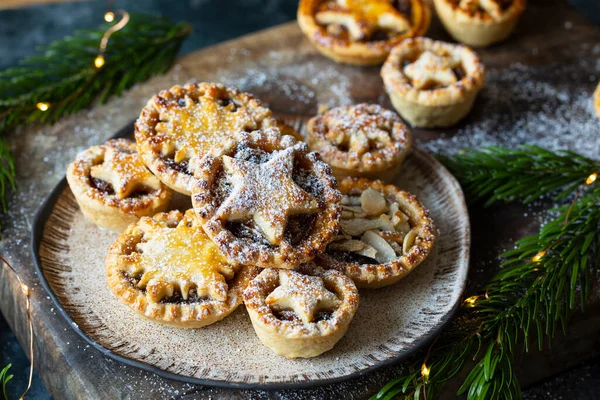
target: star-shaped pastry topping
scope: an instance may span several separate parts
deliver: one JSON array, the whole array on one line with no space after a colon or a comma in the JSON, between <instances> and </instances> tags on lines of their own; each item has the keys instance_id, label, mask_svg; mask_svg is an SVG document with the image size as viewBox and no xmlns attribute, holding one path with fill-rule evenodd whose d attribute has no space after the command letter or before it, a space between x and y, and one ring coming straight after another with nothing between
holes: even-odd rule
<instances>
[{"instance_id":1,"label":"star-shaped pastry topping","mask_svg":"<svg viewBox=\"0 0 600 400\"><path fill-rule=\"evenodd\" d=\"M252 219L272 245L279 245L282 241L288 218L294 215L315 213L319 208L318 201L311 195L299 187L292 179L294 155L294 149L290 148L277 152L267 163L257 164L227 156L223 157L224 171L229 175L232 182L233 189L216 213L217 218L232 221L245 221Z\"/></svg>"},{"instance_id":2,"label":"star-shaped pastry topping","mask_svg":"<svg viewBox=\"0 0 600 400\"><path fill-rule=\"evenodd\" d=\"M415 62L406 66L403 71L406 76L412 80L412 84L416 89L421 89L437 85L441 85L446 86L457 82L457 78L455 74L452 70L455 66L455 62L449 57L445 57L439 56L430 51L424 51Z\"/></svg>"},{"instance_id":3,"label":"star-shaped pastry topping","mask_svg":"<svg viewBox=\"0 0 600 400\"><path fill-rule=\"evenodd\" d=\"M316 314L320 311L334 311L341 303L340 299L326 288L322 278L318 276L303 275L294 271L279 271L279 285L265 300L266 304L277 310L292 310L300 317L303 322L307 324L313 321Z\"/></svg>"},{"instance_id":4,"label":"star-shaped pastry topping","mask_svg":"<svg viewBox=\"0 0 600 400\"><path fill-rule=\"evenodd\" d=\"M123 199L138 190L158 190L161 186L159 179L152 174L141 161L138 154L134 152L125 151L114 147L107 147L105 151L103 163L96 165L91 168L90 175L94 178L107 182L111 184L117 198Z\"/></svg>"},{"instance_id":5,"label":"star-shaped pastry topping","mask_svg":"<svg viewBox=\"0 0 600 400\"><path fill-rule=\"evenodd\" d=\"M471 13L476 13L483 10L488 14L494 18L499 18L502 14L502 8L499 0L460 0L459 7Z\"/></svg>"},{"instance_id":6,"label":"star-shaped pastry topping","mask_svg":"<svg viewBox=\"0 0 600 400\"><path fill-rule=\"evenodd\" d=\"M387 146L391 141L389 131L390 127L383 127L378 125L376 116L366 115L353 115L355 122L350 127L345 120L340 120L333 122L332 127L326 135L327 139L338 146L347 148L349 153L353 153L360 157L361 156L372 149L374 143L379 143L383 146Z\"/></svg>"},{"instance_id":7,"label":"star-shaped pastry topping","mask_svg":"<svg viewBox=\"0 0 600 400\"><path fill-rule=\"evenodd\" d=\"M392 4L390 0L336 0L337 7L317 12L315 16L317 22L324 25L337 26L343 26L348 30L351 39L356 41L363 40L370 38L372 34L378 30L386 30L396 32L404 32L411 28L410 20L397 9Z\"/></svg>"}]
</instances>

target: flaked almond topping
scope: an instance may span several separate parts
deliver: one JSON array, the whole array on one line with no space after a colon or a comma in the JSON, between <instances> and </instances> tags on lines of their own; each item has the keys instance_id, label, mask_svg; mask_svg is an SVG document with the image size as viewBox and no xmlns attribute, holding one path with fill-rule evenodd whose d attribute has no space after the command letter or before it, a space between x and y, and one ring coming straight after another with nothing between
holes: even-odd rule
<instances>
[{"instance_id":1,"label":"flaked almond topping","mask_svg":"<svg viewBox=\"0 0 600 400\"><path fill-rule=\"evenodd\" d=\"M373 231L366 231L361 238L362 241L371 246L377 250L377 254L375 256L376 260L381 263L385 263L390 262L397 258L397 256L394 250L389 243L375 232Z\"/></svg>"},{"instance_id":2,"label":"flaked almond topping","mask_svg":"<svg viewBox=\"0 0 600 400\"><path fill-rule=\"evenodd\" d=\"M355 252L363 249L367 246L365 243L359 240L348 240L344 239L331 243L329 246L330 249L335 250L346 251L350 251Z\"/></svg>"},{"instance_id":3,"label":"flaked almond topping","mask_svg":"<svg viewBox=\"0 0 600 400\"><path fill-rule=\"evenodd\" d=\"M417 232L414 228L405 236L402 249L404 253L407 253L414 244L415 240L417 236Z\"/></svg>"},{"instance_id":4,"label":"flaked almond topping","mask_svg":"<svg viewBox=\"0 0 600 400\"><path fill-rule=\"evenodd\" d=\"M370 187L362 192L360 197L361 207L364 211L370 215L375 216L380 215L386 211L387 207L387 203L383 195Z\"/></svg>"}]
</instances>

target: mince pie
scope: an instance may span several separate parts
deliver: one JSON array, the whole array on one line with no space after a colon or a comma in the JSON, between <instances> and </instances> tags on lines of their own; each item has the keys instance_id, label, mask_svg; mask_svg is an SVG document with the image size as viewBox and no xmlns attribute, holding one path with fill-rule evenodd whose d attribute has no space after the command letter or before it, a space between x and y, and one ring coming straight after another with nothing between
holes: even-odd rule
<instances>
[{"instance_id":1,"label":"mince pie","mask_svg":"<svg viewBox=\"0 0 600 400\"><path fill-rule=\"evenodd\" d=\"M250 277L251 272L255 268L238 267L231 265L207 236L196 218L193 210L189 210L184 214L178 211L157 214L152 217L144 217L136 224L131 226L119 236L110 248L106 259L107 277L109 286L118 299L145 317L158 322L180 327L196 328L211 324L224 318L237 308L242 303L242 292Z\"/></svg>"},{"instance_id":2,"label":"mince pie","mask_svg":"<svg viewBox=\"0 0 600 400\"><path fill-rule=\"evenodd\" d=\"M231 262L262 267L290 268L309 261L322 251L338 229L340 196L329 166L320 160L318 154L309 151L307 144L298 142L290 135L281 135L274 128L250 133L242 132L224 142L222 146L216 147L200 161L194 175L196 182L193 187L192 203L202 222L205 231L220 248Z\"/></svg>"},{"instance_id":3,"label":"mince pie","mask_svg":"<svg viewBox=\"0 0 600 400\"><path fill-rule=\"evenodd\" d=\"M193 180L192 174L195 167L189 163L193 159L197 160L209 150L213 145L221 142L232 133L239 131L248 131L277 125L270 110L250 94L241 92L234 88L214 83L189 83L184 86L175 86L152 97L143 109L135 125L135 134L138 148L144 162L164 183L181 193L190 194L190 186Z\"/></svg>"},{"instance_id":4,"label":"mince pie","mask_svg":"<svg viewBox=\"0 0 600 400\"><path fill-rule=\"evenodd\" d=\"M485 47L506 39L514 29L525 7L525 0L434 0L436 11L441 21L451 36L458 41L474 47Z\"/></svg>"},{"instance_id":5,"label":"mince pie","mask_svg":"<svg viewBox=\"0 0 600 400\"><path fill-rule=\"evenodd\" d=\"M365 176L382 179L389 179L395 174L410 148L412 139L412 132L402 122L398 115L375 104L361 104L335 108L313 118L308 122L308 143L312 150L319 152L323 159L331 166L336 177L353 176Z\"/></svg>"},{"instance_id":6,"label":"mince pie","mask_svg":"<svg viewBox=\"0 0 600 400\"><path fill-rule=\"evenodd\" d=\"M407 39L392 50L381 71L384 84L394 106L404 119L414 126L421 127L446 127L454 124L468 114L480 89L484 83L484 67L475 52L466 46L447 43L424 38Z\"/></svg>"},{"instance_id":7,"label":"mince pie","mask_svg":"<svg viewBox=\"0 0 600 400\"><path fill-rule=\"evenodd\" d=\"M359 65L372 65L381 64L387 56L391 48L406 38L424 35L429 27L431 15L430 7L422 0L301 0L298 9L298 22L302 31L322 54L338 62Z\"/></svg>"},{"instance_id":8,"label":"mince pie","mask_svg":"<svg viewBox=\"0 0 600 400\"><path fill-rule=\"evenodd\" d=\"M333 348L345 333L357 309L359 298L357 289L351 280L338 271L330 270L326 271L309 264L301 267L298 271L278 269L265 269L249 283L243 294L245 305L256 333L263 344L279 355L289 358L307 358L317 356Z\"/></svg>"},{"instance_id":9,"label":"mince pie","mask_svg":"<svg viewBox=\"0 0 600 400\"><path fill-rule=\"evenodd\" d=\"M325 268L340 270L354 281L358 288L377 288L393 284L406 275L423 261L430 253L434 243L436 233L433 222L428 212L414 196L391 185L386 185L380 181L372 181L367 179L345 178L340 184L342 211L339 235L328 245L326 253L318 257L317 263Z\"/></svg>"},{"instance_id":10,"label":"mince pie","mask_svg":"<svg viewBox=\"0 0 600 400\"><path fill-rule=\"evenodd\" d=\"M141 217L167 210L173 192L159 181L146 167L142 162L137 151L135 143L125 139L113 139L102 145L92 147L78 154L74 162L69 165L66 177L74 196L77 201L84 216L102 228L118 232L122 232L129 224L134 223Z\"/></svg>"}]
</instances>

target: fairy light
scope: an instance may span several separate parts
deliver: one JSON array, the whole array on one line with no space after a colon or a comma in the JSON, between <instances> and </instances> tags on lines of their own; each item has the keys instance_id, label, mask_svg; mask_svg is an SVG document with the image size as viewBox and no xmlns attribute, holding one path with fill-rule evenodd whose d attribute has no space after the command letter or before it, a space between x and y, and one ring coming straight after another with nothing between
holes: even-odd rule
<instances>
[{"instance_id":1,"label":"fairy light","mask_svg":"<svg viewBox=\"0 0 600 400\"><path fill-rule=\"evenodd\" d=\"M103 56L101 55L99 55L95 58L94 63L95 67L99 69L100 68L105 64L105 60Z\"/></svg>"},{"instance_id":2,"label":"fairy light","mask_svg":"<svg viewBox=\"0 0 600 400\"><path fill-rule=\"evenodd\" d=\"M104 16L104 20L109 23L113 22L115 17L114 13L109 11L110 12L106 12Z\"/></svg>"},{"instance_id":3,"label":"fairy light","mask_svg":"<svg viewBox=\"0 0 600 400\"><path fill-rule=\"evenodd\" d=\"M47 111L50 107L50 103L46 102L39 102L36 104L36 108L43 112Z\"/></svg>"},{"instance_id":4,"label":"fairy light","mask_svg":"<svg viewBox=\"0 0 600 400\"><path fill-rule=\"evenodd\" d=\"M15 276L20 286L22 292L25 298L26 304L26 313L29 335L29 350L30 364L28 385L23 393L19 398L19 400L23 400L25 396L29 391L32 385L33 374L34 370L34 360L33 337L33 325L31 315L30 288L24 283L19 275L16 271L6 259L0 256L0 260Z\"/></svg>"},{"instance_id":5,"label":"fairy light","mask_svg":"<svg viewBox=\"0 0 600 400\"><path fill-rule=\"evenodd\" d=\"M474 307L475 304L479 296L475 295L465 299L464 304L467 307Z\"/></svg>"},{"instance_id":6,"label":"fairy light","mask_svg":"<svg viewBox=\"0 0 600 400\"><path fill-rule=\"evenodd\" d=\"M122 18L118 22L107 29L102 38L100 44L98 54L94 61L94 66L98 69L102 68L105 64L105 59L104 55L109 40L112 34L120 30L128 24L130 17L129 13L123 10L118 10L114 13L109 11L104 14L104 18L106 22L113 22L117 14Z\"/></svg>"},{"instance_id":7,"label":"fairy light","mask_svg":"<svg viewBox=\"0 0 600 400\"><path fill-rule=\"evenodd\" d=\"M421 369L421 373L422 377L426 380L428 380L430 373L430 368L425 364L427 363L423 363Z\"/></svg>"},{"instance_id":8,"label":"fairy light","mask_svg":"<svg viewBox=\"0 0 600 400\"><path fill-rule=\"evenodd\" d=\"M532 258L532 262L536 263L540 262L545 255L547 251L545 250L539 252Z\"/></svg>"},{"instance_id":9,"label":"fairy light","mask_svg":"<svg viewBox=\"0 0 600 400\"><path fill-rule=\"evenodd\" d=\"M595 172L588 176L588 178L586 180L586 185L590 185L596 181L598 177L598 173L596 172Z\"/></svg>"}]
</instances>

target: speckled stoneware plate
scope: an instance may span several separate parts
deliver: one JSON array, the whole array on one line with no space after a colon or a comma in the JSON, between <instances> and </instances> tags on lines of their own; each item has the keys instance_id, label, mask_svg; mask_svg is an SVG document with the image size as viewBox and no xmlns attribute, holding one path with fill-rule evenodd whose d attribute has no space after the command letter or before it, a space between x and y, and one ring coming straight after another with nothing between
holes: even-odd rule
<instances>
[{"instance_id":1,"label":"speckled stoneware plate","mask_svg":"<svg viewBox=\"0 0 600 400\"><path fill-rule=\"evenodd\" d=\"M449 320L458 306L465 284L468 270L470 235L468 214L461 189L453 176L429 154L415 149L406 160L394 183L401 188L416 194L430 211L440 233L431 256L403 280L391 287L361 291L359 309L347 333L334 349L316 358L288 360L276 355L260 343L243 306L221 322L199 329L184 329L169 327L145 320L117 301L106 284L104 260L108 248L118 234L102 230L84 219L65 179L57 186L38 213L33 230L33 250L40 279L60 312L83 338L107 356L169 378L200 384L240 388L257 387L265 389L307 387L351 379L404 358L429 342ZM115 135L123 137L132 134L132 125Z\"/></svg>"}]
</instances>

